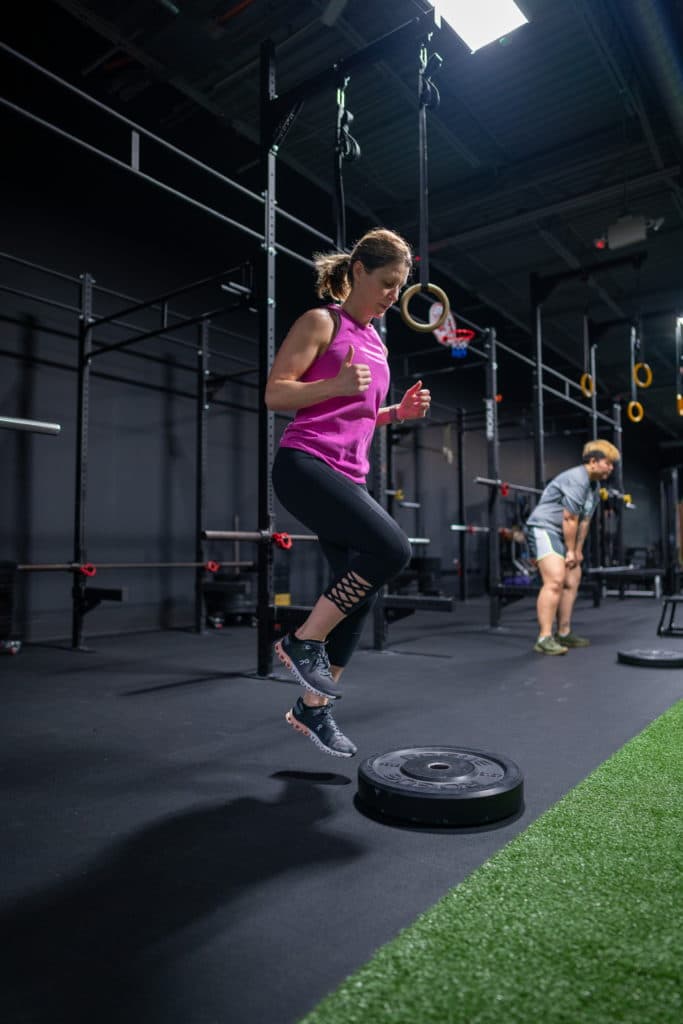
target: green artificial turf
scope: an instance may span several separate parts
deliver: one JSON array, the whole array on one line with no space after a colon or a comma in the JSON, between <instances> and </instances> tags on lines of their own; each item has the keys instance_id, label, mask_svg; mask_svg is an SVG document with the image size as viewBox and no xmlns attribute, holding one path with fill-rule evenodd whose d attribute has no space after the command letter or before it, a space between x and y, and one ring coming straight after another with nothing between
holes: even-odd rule
<instances>
[{"instance_id":1,"label":"green artificial turf","mask_svg":"<svg viewBox=\"0 0 683 1024\"><path fill-rule=\"evenodd\" d=\"M681 701L626 745L527 829L393 940L309 1014L301 1024L549 1024L608 1024L625 1021L640 1024L682 1024L683 1012L683 705ZM459 838L453 836L455 857Z\"/></svg>"}]
</instances>

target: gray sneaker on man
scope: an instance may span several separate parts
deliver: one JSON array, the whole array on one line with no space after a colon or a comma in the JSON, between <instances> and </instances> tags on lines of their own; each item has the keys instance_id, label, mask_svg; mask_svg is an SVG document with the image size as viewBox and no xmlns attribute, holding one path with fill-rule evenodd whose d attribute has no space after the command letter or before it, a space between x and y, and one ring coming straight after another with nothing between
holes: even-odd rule
<instances>
[{"instance_id":1,"label":"gray sneaker on man","mask_svg":"<svg viewBox=\"0 0 683 1024\"><path fill-rule=\"evenodd\" d=\"M535 652L553 656L564 655L568 652L568 647L562 645L552 636L539 638L533 648Z\"/></svg>"}]
</instances>

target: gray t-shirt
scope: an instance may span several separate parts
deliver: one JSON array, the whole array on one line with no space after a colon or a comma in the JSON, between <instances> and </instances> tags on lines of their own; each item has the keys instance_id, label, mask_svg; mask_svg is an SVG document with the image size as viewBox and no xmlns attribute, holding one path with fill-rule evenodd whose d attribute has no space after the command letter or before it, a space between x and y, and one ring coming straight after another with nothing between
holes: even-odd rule
<instances>
[{"instance_id":1,"label":"gray t-shirt","mask_svg":"<svg viewBox=\"0 0 683 1024\"><path fill-rule=\"evenodd\" d=\"M544 489L537 505L527 520L527 525L553 530L562 536L563 510L567 509L572 515L578 515L580 520L589 518L592 514L597 500L598 482L591 482L585 466L580 465L571 468L557 475Z\"/></svg>"}]
</instances>

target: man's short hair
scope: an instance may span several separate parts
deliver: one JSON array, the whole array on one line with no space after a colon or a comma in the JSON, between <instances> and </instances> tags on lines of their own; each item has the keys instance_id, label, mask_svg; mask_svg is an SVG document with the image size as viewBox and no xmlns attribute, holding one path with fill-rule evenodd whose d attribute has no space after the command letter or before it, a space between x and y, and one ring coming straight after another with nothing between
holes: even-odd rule
<instances>
[{"instance_id":1,"label":"man's short hair","mask_svg":"<svg viewBox=\"0 0 683 1024\"><path fill-rule=\"evenodd\" d=\"M588 441L584 446L582 453L582 462L585 464L594 459L598 460L603 459L607 459L614 463L620 461L620 454L617 448L611 442L600 439Z\"/></svg>"}]
</instances>

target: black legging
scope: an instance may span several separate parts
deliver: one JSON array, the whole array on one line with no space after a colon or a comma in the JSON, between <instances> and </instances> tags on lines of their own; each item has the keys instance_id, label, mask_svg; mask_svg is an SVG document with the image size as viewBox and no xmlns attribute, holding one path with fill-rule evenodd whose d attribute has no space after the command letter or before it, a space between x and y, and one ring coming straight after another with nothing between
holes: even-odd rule
<instances>
[{"instance_id":1,"label":"black legging","mask_svg":"<svg viewBox=\"0 0 683 1024\"><path fill-rule=\"evenodd\" d=\"M364 623L382 586L405 567L412 555L409 540L399 526L369 494L365 486L354 483L321 460L298 449L280 448L274 461L272 478L275 491L282 505L295 517L317 535L332 573L332 580L326 594L342 611L345 607L339 591L349 592L349 583L359 578L371 586L357 585L353 608L328 636L328 653L330 664L342 667L348 663L360 639Z\"/></svg>"}]
</instances>

